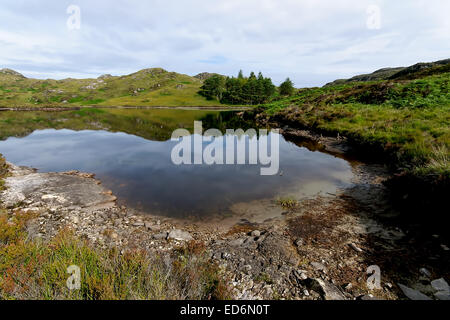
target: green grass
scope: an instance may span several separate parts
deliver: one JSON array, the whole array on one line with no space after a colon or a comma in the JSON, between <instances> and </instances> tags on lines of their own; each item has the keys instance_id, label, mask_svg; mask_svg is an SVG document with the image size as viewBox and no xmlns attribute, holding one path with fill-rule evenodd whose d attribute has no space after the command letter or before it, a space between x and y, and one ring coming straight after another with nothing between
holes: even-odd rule
<instances>
[{"instance_id":1,"label":"green grass","mask_svg":"<svg viewBox=\"0 0 450 320\"><path fill-rule=\"evenodd\" d=\"M230 298L228 289L225 285L217 266L207 259L202 244L192 242L180 248L170 256L164 258L156 255L152 255L143 250L126 251L122 255L118 249L101 250L92 246L87 242L79 240L70 232L65 230L48 242L30 241L25 226L35 216L19 212L12 215L0 211L0 299L77 300L114 300L133 299L151 300L174 299L226 299ZM68 277L67 268L73 265L79 266L81 273L81 288L77 290L69 290L66 284Z\"/></svg>"},{"instance_id":2,"label":"green grass","mask_svg":"<svg viewBox=\"0 0 450 320\"><path fill-rule=\"evenodd\" d=\"M202 85L202 81L196 78L155 68L147 69L125 76L105 77L94 79L43 80L24 78L18 75L6 74L0 74L0 107L53 107L97 105L108 106L211 106L221 105L216 101L209 101L197 93Z\"/></svg>"},{"instance_id":3,"label":"green grass","mask_svg":"<svg viewBox=\"0 0 450 320\"><path fill-rule=\"evenodd\" d=\"M1 153L0 156L0 191L2 191L4 187L4 178L7 176L8 172L8 165L7 165L5 160Z\"/></svg>"},{"instance_id":4,"label":"green grass","mask_svg":"<svg viewBox=\"0 0 450 320\"><path fill-rule=\"evenodd\" d=\"M450 164L449 160L450 140L450 73L445 73L414 80L366 82L300 90L296 96L263 106L266 114L280 120L289 122L301 127L310 128L319 132L334 135L338 133L347 137L354 143L372 152L386 155L392 164L399 169L421 175L437 175L450 176Z\"/></svg>"}]
</instances>

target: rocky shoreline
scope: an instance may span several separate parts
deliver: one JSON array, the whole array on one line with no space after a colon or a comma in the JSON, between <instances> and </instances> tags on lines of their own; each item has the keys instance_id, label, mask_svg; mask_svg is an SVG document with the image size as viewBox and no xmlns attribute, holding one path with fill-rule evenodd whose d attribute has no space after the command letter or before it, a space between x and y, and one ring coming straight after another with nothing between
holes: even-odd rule
<instances>
[{"instance_id":1,"label":"rocky shoreline","mask_svg":"<svg viewBox=\"0 0 450 320\"><path fill-rule=\"evenodd\" d=\"M171 254L179 247L191 241L204 245L212 263L217 263L232 290L235 299L292 299L307 300L324 299L329 300L425 298L448 299L444 278L448 278L449 250L439 235L433 235L428 239L411 234L392 223L397 215L386 199L385 188L382 183L390 175L382 165L354 163L353 168L356 177L353 187L331 194L303 200L297 205L285 210L281 216L257 223L242 218L239 222L227 227L213 224L183 221L142 213L116 203L117 198L90 174L75 171L60 173L39 173L32 169L10 165L10 176L4 180L6 188L0 195L3 205L12 214L19 212L35 212L37 217L28 223L27 228L30 238L46 241L65 230L71 230L78 236L101 248L117 247L124 251L132 249L142 249L157 255ZM337 156L346 154L345 138L332 139L314 136L306 131L284 128L283 133L297 137L312 139L325 151ZM368 287L368 268L374 265L379 266L381 273L380 286L374 289ZM395 257L411 260L400 266ZM410 250L414 245L421 245L418 249ZM436 289L437 279L442 288ZM420 254L425 255L417 260Z\"/></svg>"}]
</instances>

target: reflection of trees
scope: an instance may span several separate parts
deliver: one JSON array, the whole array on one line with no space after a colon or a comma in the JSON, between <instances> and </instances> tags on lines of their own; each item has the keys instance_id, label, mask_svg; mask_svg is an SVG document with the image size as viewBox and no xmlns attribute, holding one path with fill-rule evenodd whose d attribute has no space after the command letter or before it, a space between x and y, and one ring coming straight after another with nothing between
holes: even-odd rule
<instances>
[{"instance_id":1,"label":"reflection of trees","mask_svg":"<svg viewBox=\"0 0 450 320\"><path fill-rule=\"evenodd\" d=\"M103 130L111 132L121 132L138 136L153 141L165 141L170 139L173 131L180 128L186 129L193 133L194 120L203 121L203 130L214 128L225 134L227 129L242 129L246 131L252 128L256 129L256 125L251 116L245 119L243 114L235 111L216 112L194 111L188 113L176 110L157 116L152 111L128 110L116 113L105 110L100 111L93 109L91 110L52 112L17 112L0 114L0 139L5 139L9 137L21 137L26 136L36 130L49 129L68 129L77 131L84 130Z\"/></svg>"},{"instance_id":2,"label":"reflection of trees","mask_svg":"<svg viewBox=\"0 0 450 320\"><path fill-rule=\"evenodd\" d=\"M225 111L214 114L208 114L199 120L203 122L203 129L206 130L212 128L219 129L225 135L227 129L243 129L245 132L249 129L256 129L257 124L254 120L250 118L246 119L241 112L231 111Z\"/></svg>"}]
</instances>

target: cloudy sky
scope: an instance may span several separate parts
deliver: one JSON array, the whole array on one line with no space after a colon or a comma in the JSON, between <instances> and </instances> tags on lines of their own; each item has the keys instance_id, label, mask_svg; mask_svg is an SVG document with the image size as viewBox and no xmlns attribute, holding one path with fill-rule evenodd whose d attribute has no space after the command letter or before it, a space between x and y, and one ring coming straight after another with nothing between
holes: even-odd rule
<instances>
[{"instance_id":1,"label":"cloudy sky","mask_svg":"<svg viewBox=\"0 0 450 320\"><path fill-rule=\"evenodd\" d=\"M450 1L446 0L181 0L112 0L2 0L0 11L0 68L12 68L29 77L43 78L96 77L105 73L116 75L128 74L144 68L155 67L192 75L205 71L235 76L240 68L246 73L261 71L278 83L289 76L298 87L322 85L337 78L343 78L389 66L405 66L421 61L433 61L450 57ZM67 10L72 4L80 8L79 30L76 12Z\"/></svg>"}]
</instances>

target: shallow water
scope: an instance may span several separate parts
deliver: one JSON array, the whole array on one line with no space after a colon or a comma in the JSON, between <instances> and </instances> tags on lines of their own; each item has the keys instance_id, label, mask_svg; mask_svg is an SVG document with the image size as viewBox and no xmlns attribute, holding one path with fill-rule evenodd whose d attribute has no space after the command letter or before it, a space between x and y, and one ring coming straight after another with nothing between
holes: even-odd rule
<instances>
[{"instance_id":1,"label":"shallow water","mask_svg":"<svg viewBox=\"0 0 450 320\"><path fill-rule=\"evenodd\" d=\"M35 131L25 137L18 138L12 137L0 142L0 152L11 162L17 165L31 166L42 172L51 172L75 170L95 173L105 186L110 189L124 202L129 206L152 213L175 217L203 217L230 213L230 208L240 203L248 203L260 200L275 199L279 197L291 197L298 199L320 193L333 192L338 188L350 185L352 176L351 165L346 161L321 152L313 152L303 147L299 147L279 136L280 173L272 176L260 176L261 165L236 165L174 165L171 159L171 150L178 142L171 141L167 134L161 139L144 138L137 135L121 132L110 132L106 130L94 130L44 129ZM177 110L172 110L173 117L177 116ZM204 110L198 117L204 117ZM211 142L204 142L205 146Z\"/></svg>"}]
</instances>

